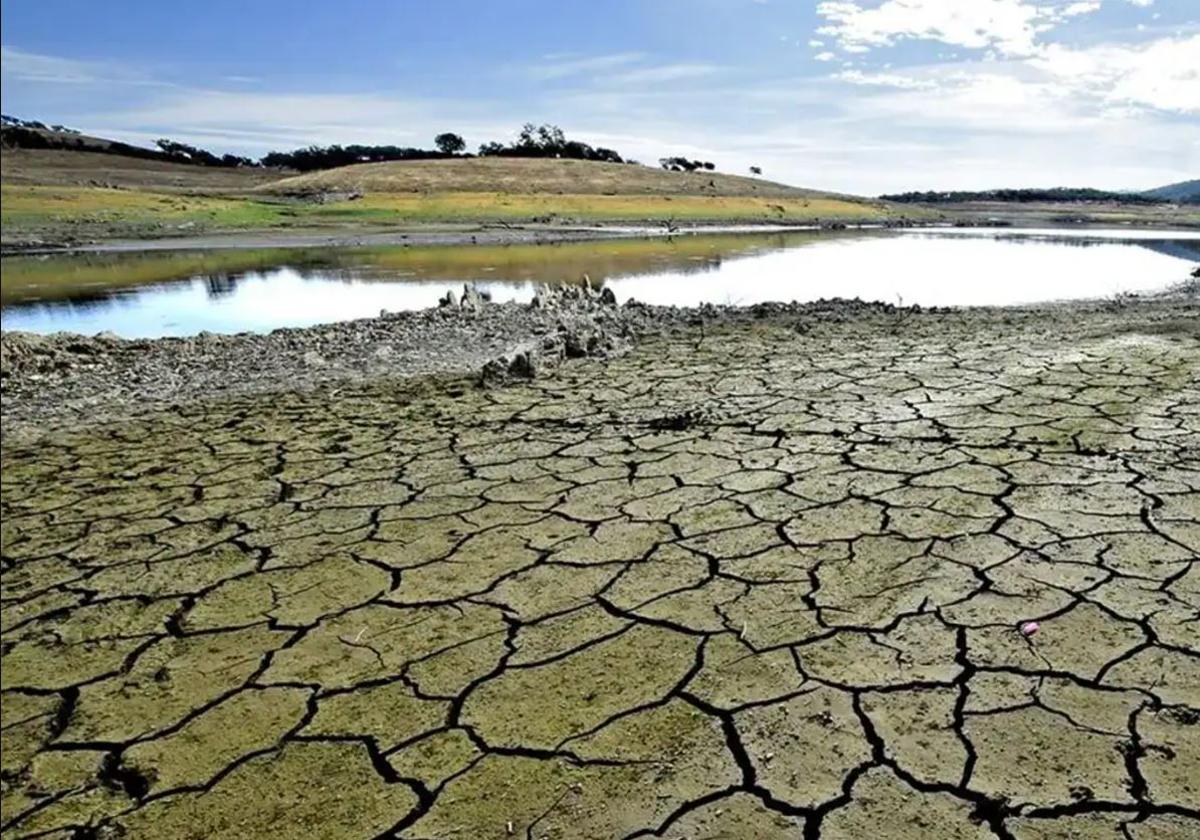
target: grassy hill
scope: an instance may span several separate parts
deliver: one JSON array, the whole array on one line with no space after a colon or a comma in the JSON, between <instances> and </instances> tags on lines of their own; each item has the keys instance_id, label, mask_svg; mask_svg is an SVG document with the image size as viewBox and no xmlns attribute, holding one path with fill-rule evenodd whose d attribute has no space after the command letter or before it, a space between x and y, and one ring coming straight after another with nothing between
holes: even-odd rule
<instances>
[{"instance_id":1,"label":"grassy hill","mask_svg":"<svg viewBox=\"0 0 1200 840\"><path fill-rule=\"evenodd\" d=\"M262 187L263 191L279 194L301 194L348 191L371 193L488 192L522 194L636 195L691 195L790 198L809 198L825 194L760 179L714 172L675 172L640 165L537 158L487 157L446 160L429 160L362 164L283 178Z\"/></svg>"},{"instance_id":2,"label":"grassy hill","mask_svg":"<svg viewBox=\"0 0 1200 840\"><path fill-rule=\"evenodd\" d=\"M79 149L6 148L0 162L0 228L7 247L122 238L165 237L214 232L333 229L337 234L438 224L471 225L494 223L513 225L769 223L799 224L873 222L904 216L920 217L923 212L873 200L807 190L765 180L713 172L674 172L637 165L572 160L493 157L363 164L299 175L272 169L198 166L99 150L102 139L81 136Z\"/></svg>"},{"instance_id":3,"label":"grassy hill","mask_svg":"<svg viewBox=\"0 0 1200 840\"><path fill-rule=\"evenodd\" d=\"M258 194L312 200L339 197L348 211L392 213L418 221L472 221L558 223L700 223L739 222L813 223L836 221L875 221L898 214L887 202L809 190L753 178L714 172L674 172L637 165L574 160L491 157L362 164L283 178L256 188Z\"/></svg>"},{"instance_id":4,"label":"grassy hill","mask_svg":"<svg viewBox=\"0 0 1200 840\"><path fill-rule=\"evenodd\" d=\"M138 158L94 150L78 151L73 150L6 148L0 158L0 182L7 185L82 186L212 194L247 191L263 183L278 180L289 173L263 168L241 168L207 167L169 161Z\"/></svg>"}]
</instances>

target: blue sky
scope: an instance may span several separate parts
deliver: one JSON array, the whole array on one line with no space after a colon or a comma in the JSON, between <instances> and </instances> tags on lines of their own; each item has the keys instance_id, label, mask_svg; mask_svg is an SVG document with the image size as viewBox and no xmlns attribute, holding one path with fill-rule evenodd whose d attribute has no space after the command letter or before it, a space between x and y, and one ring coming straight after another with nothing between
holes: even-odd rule
<instances>
[{"instance_id":1,"label":"blue sky","mask_svg":"<svg viewBox=\"0 0 1200 840\"><path fill-rule=\"evenodd\" d=\"M1057 185L1139 188L1200 176L1200 0L608 0L602 3L441 0L437 2L209 2L202 4L4 0L3 9L3 111L145 144L163 135L223 151L255 154L312 143L355 142L427 145L440 130L458 131L473 147L486 140L511 138L522 122L554 122L573 136L649 162L670 154L711 159L725 172L760 165L769 177L801 185L866 194L906 189Z\"/></svg>"}]
</instances>

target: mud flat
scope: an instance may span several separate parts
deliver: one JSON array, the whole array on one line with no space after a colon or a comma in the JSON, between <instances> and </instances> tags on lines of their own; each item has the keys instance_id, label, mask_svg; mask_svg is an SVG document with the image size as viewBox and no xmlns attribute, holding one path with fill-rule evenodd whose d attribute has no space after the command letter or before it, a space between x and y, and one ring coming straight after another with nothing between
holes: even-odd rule
<instances>
[{"instance_id":1,"label":"mud flat","mask_svg":"<svg viewBox=\"0 0 1200 840\"><path fill-rule=\"evenodd\" d=\"M274 338L149 342L5 337L2 622L3 837L713 837L1192 838L1200 823L1200 304L1180 299L1006 310L924 312L851 304L665 311L588 305L522 314L508 306L356 323ZM421 368L422 337L493 330L506 360L479 383L480 353ZM394 343L392 367L357 364Z\"/></svg>"}]
</instances>

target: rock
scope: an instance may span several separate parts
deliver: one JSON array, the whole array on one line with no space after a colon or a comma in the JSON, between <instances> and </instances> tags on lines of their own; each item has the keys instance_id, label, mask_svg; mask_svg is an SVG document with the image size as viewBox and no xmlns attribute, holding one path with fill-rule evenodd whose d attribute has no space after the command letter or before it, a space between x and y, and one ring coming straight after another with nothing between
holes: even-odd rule
<instances>
[{"instance_id":1,"label":"rock","mask_svg":"<svg viewBox=\"0 0 1200 840\"><path fill-rule=\"evenodd\" d=\"M601 289L599 296L599 300L602 305L617 307L617 300L615 294L612 289L608 287L605 287Z\"/></svg>"},{"instance_id":2,"label":"rock","mask_svg":"<svg viewBox=\"0 0 1200 840\"><path fill-rule=\"evenodd\" d=\"M464 286L460 307L465 310L477 313L481 311L485 302L484 298L476 287L468 284Z\"/></svg>"},{"instance_id":3,"label":"rock","mask_svg":"<svg viewBox=\"0 0 1200 840\"><path fill-rule=\"evenodd\" d=\"M452 290L447 290L446 294L441 298L439 300L438 304L440 308L459 308L459 301L454 291Z\"/></svg>"},{"instance_id":4,"label":"rock","mask_svg":"<svg viewBox=\"0 0 1200 840\"><path fill-rule=\"evenodd\" d=\"M506 384L509 380L509 359L505 356L501 356L488 362L482 367L480 376L482 384L488 387L494 387Z\"/></svg>"},{"instance_id":5,"label":"rock","mask_svg":"<svg viewBox=\"0 0 1200 840\"><path fill-rule=\"evenodd\" d=\"M540 355L533 349L516 352L510 360L507 356L501 356L485 364L482 369L480 376L482 384L488 387L498 387L520 380L533 380L541 370Z\"/></svg>"},{"instance_id":6,"label":"rock","mask_svg":"<svg viewBox=\"0 0 1200 840\"><path fill-rule=\"evenodd\" d=\"M537 375L538 369L537 360L533 351L524 351L516 354L509 365L508 370L510 376L520 379L533 379Z\"/></svg>"},{"instance_id":7,"label":"rock","mask_svg":"<svg viewBox=\"0 0 1200 840\"><path fill-rule=\"evenodd\" d=\"M302 358L303 364L307 367L324 367L326 364L326 359L314 350L309 350L303 354Z\"/></svg>"},{"instance_id":8,"label":"rock","mask_svg":"<svg viewBox=\"0 0 1200 840\"><path fill-rule=\"evenodd\" d=\"M564 336L565 355L569 358L580 358L590 356L595 347L597 340L595 334L576 329L567 332Z\"/></svg>"}]
</instances>

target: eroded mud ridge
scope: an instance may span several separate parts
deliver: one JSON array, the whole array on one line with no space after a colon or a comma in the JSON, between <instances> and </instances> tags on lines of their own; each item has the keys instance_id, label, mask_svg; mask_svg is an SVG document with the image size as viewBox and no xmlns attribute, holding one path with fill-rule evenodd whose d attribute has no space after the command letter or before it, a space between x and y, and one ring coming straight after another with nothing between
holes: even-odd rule
<instances>
[{"instance_id":1,"label":"eroded mud ridge","mask_svg":"<svg viewBox=\"0 0 1200 840\"><path fill-rule=\"evenodd\" d=\"M674 331L612 361L568 361L550 376L490 390L465 380L361 384L304 393L245 396L6 446L3 455L3 833L5 837L453 837L1196 838L1200 823L1200 310L1174 303L1108 312L869 316L838 323L792 316Z\"/></svg>"}]
</instances>

